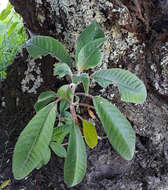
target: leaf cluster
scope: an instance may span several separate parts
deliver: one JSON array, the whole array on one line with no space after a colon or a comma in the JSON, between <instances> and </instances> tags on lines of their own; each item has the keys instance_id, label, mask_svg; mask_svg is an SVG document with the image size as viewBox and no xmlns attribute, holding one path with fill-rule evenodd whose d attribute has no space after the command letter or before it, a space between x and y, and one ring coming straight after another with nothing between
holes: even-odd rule
<instances>
[{"instance_id":1,"label":"leaf cluster","mask_svg":"<svg viewBox=\"0 0 168 190\"><path fill-rule=\"evenodd\" d=\"M0 14L0 32L1 30L0 37L0 79L1 79L5 78L6 74L5 71L7 66L12 63L13 60L17 52L26 40L26 36L21 18L14 10L13 6L12 6L9 2L7 6Z\"/></svg>"},{"instance_id":2,"label":"leaf cluster","mask_svg":"<svg viewBox=\"0 0 168 190\"><path fill-rule=\"evenodd\" d=\"M102 59L102 55L101 48L106 39L103 31L97 22L92 22L80 35L77 41L75 57L75 69L72 70L72 59L66 50L60 42L53 38L48 36L35 36L27 41L26 45L30 55L36 58L50 54L58 58L59 62L54 65L54 70L53 74L61 78L65 76L69 77L70 84L63 85L56 92L50 91L43 92L39 97L35 105L36 114L22 132L15 146L13 157L13 171L15 179L21 179L28 175L34 168L40 168L50 160L51 150L58 156L65 158L64 169L64 181L69 186L73 186L81 182L85 174L87 165L87 158L84 140L90 148L94 148L98 142L98 135L94 123L89 120L84 119L78 114L77 107L85 106L92 110L98 117L111 144L116 151L126 160L132 160L135 149L135 133L129 122L125 117L112 103L100 96L93 96L89 94L90 81L94 80L103 88L115 83L118 87L121 98L124 102L140 103L144 102L147 96L145 87L142 81L138 79L135 75L127 71L120 69L101 69L89 75L87 71L91 68L95 67L101 63ZM93 105L89 105L85 102L81 102L81 95L91 99ZM76 92L77 86L83 84L84 92ZM68 136L68 142L65 142L65 136Z\"/></svg>"}]
</instances>

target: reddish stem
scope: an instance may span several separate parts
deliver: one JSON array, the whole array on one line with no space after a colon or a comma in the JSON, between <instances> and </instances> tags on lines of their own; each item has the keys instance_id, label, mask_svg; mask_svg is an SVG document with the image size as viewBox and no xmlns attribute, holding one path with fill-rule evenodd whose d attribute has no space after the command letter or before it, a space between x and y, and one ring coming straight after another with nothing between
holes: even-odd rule
<instances>
[{"instance_id":1,"label":"reddish stem","mask_svg":"<svg viewBox=\"0 0 168 190\"><path fill-rule=\"evenodd\" d=\"M74 104L74 97L76 86L77 85L72 83L72 87L71 85L72 91L72 95L73 93L72 99L72 103L70 105L70 109L72 116L72 120L73 118L74 123L78 125L78 121L75 109Z\"/></svg>"},{"instance_id":2,"label":"reddish stem","mask_svg":"<svg viewBox=\"0 0 168 190\"><path fill-rule=\"evenodd\" d=\"M82 121L85 120L79 115L76 116Z\"/></svg>"},{"instance_id":3,"label":"reddish stem","mask_svg":"<svg viewBox=\"0 0 168 190\"><path fill-rule=\"evenodd\" d=\"M95 107L84 103L77 103L79 104L75 104L77 105L90 108L95 110Z\"/></svg>"},{"instance_id":4,"label":"reddish stem","mask_svg":"<svg viewBox=\"0 0 168 190\"><path fill-rule=\"evenodd\" d=\"M75 95L79 96L83 96L88 97L92 99L94 98L92 97L94 96L90 95L84 93L79 92L75 94Z\"/></svg>"}]
</instances>

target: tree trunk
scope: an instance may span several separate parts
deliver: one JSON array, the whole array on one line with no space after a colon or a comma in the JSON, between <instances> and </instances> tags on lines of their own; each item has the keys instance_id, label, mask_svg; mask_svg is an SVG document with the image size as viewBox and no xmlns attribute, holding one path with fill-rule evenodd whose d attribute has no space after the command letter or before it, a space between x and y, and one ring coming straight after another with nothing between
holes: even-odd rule
<instances>
[{"instance_id":1,"label":"tree trunk","mask_svg":"<svg viewBox=\"0 0 168 190\"><path fill-rule=\"evenodd\" d=\"M164 6L148 1L132 1L124 0L120 1L108 0L19 0L10 0L16 11L22 16L28 38L34 35L47 35L55 38L62 42L73 58L75 50L75 45L77 38L86 26L96 19L101 25L104 30L107 37L107 41L103 49L104 56L101 67L106 68L119 67L127 69L138 75L145 83L148 89L148 99L143 105L135 105L122 103L117 95L116 88L110 87L103 93L99 90L97 93L113 101L124 113L130 121L137 134L137 151L133 161L129 162L123 160L114 152L106 139L100 142L97 148L93 150L88 150L88 168L86 176L81 184L71 189L82 189L90 190L94 189L107 190L133 189L131 190L147 189L166 190L168 186L167 164L168 160L167 152L168 118L168 108L167 104L168 88L167 60L168 60L167 28L165 16L165 6L161 14L160 9ZM7 77L4 81L0 83L0 102L2 106L0 112L1 129L3 134L7 134L2 139L2 144L6 143L5 147L2 146L2 152L5 148L5 153L2 154L2 159L3 167L1 164L4 179L10 177L12 180L10 189L21 188L23 184L27 183L24 188L28 186L34 189L68 189L63 181L63 160L57 158L53 155L52 159L47 166L38 171L34 171L27 180L19 182L14 180L11 173L11 154L9 150L14 147L15 142L20 132L34 114L33 106L41 92L48 90L56 91L62 84L66 83L66 79L59 79L53 76L53 65L57 63L57 59L49 55L35 60L28 54L24 46L22 51L18 54L12 65L7 68ZM91 92L99 88L92 86ZM115 94L113 99L111 94ZM9 158L9 164L6 163Z\"/></svg>"}]
</instances>

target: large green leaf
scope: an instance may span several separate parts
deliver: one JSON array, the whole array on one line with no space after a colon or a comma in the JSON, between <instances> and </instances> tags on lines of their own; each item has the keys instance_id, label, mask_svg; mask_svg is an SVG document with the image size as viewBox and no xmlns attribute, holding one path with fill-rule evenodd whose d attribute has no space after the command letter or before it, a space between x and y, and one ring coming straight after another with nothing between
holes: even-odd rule
<instances>
[{"instance_id":1,"label":"large green leaf","mask_svg":"<svg viewBox=\"0 0 168 190\"><path fill-rule=\"evenodd\" d=\"M56 155L62 158L65 158L66 156L66 150L62 145L55 142L51 142L50 145L51 148Z\"/></svg>"},{"instance_id":2,"label":"large green leaf","mask_svg":"<svg viewBox=\"0 0 168 190\"><path fill-rule=\"evenodd\" d=\"M82 121L83 125L83 132L85 140L87 144L90 148L94 148L97 144L98 142L97 138L97 134L95 126L90 122L86 120L84 120Z\"/></svg>"},{"instance_id":3,"label":"large green leaf","mask_svg":"<svg viewBox=\"0 0 168 190\"><path fill-rule=\"evenodd\" d=\"M104 69L97 71L90 76L103 87L105 88L110 84L117 84L119 91L121 95L121 99L126 102L139 103L140 103L144 102L147 96L147 94L145 86L143 82L136 76L130 72L122 69L114 68L116 69Z\"/></svg>"},{"instance_id":4,"label":"large green leaf","mask_svg":"<svg viewBox=\"0 0 168 190\"><path fill-rule=\"evenodd\" d=\"M44 56L48 54L50 54L57 57L60 61L65 63L70 64L71 62L71 58L61 43L55 39L51 37L47 36L38 36L38 35L33 37L29 40L28 40L26 44L28 51L32 57L37 58L40 56Z\"/></svg>"},{"instance_id":5,"label":"large green leaf","mask_svg":"<svg viewBox=\"0 0 168 190\"><path fill-rule=\"evenodd\" d=\"M82 135L78 126L73 125L70 134L69 141L68 145L67 156L65 160L64 169L64 179L65 183L69 186L73 186L81 182L85 174L86 170L87 161L86 150Z\"/></svg>"},{"instance_id":6,"label":"large green leaf","mask_svg":"<svg viewBox=\"0 0 168 190\"><path fill-rule=\"evenodd\" d=\"M123 158L127 160L131 160L134 154L135 146L135 133L130 124L128 121L116 107L110 103L105 99L101 97L94 97L93 100L94 105L96 109L96 111L103 125L105 132L106 133L108 137L110 142L114 148Z\"/></svg>"},{"instance_id":7,"label":"large green leaf","mask_svg":"<svg viewBox=\"0 0 168 190\"><path fill-rule=\"evenodd\" d=\"M89 75L85 73L83 73L79 75L75 74L73 76L73 83L77 84L78 83L82 83L84 88L85 93L88 94L90 81Z\"/></svg>"},{"instance_id":8,"label":"large green leaf","mask_svg":"<svg viewBox=\"0 0 168 190\"><path fill-rule=\"evenodd\" d=\"M57 96L65 100L67 100L71 102L72 102L72 90L69 85L64 85L60 87L57 92Z\"/></svg>"},{"instance_id":9,"label":"large green leaf","mask_svg":"<svg viewBox=\"0 0 168 190\"><path fill-rule=\"evenodd\" d=\"M38 99L35 105L34 106L34 107L36 111L37 112L44 107L49 103L55 100L56 98L56 93L52 91L44 91L46 92L42 92L38 98Z\"/></svg>"},{"instance_id":10,"label":"large green leaf","mask_svg":"<svg viewBox=\"0 0 168 190\"><path fill-rule=\"evenodd\" d=\"M52 137L52 141L55 141L59 144L61 144L63 141L66 135L68 135L70 131L71 127L68 125L59 125L61 126L56 126L58 127L54 128Z\"/></svg>"},{"instance_id":11,"label":"large green leaf","mask_svg":"<svg viewBox=\"0 0 168 190\"><path fill-rule=\"evenodd\" d=\"M106 38L100 38L98 39L97 39L86 44L81 50L78 55L78 60L76 64L77 68L79 71L88 70L88 69L96 66L100 63L102 59L102 55L100 51L99 50L99 49L103 44L105 42Z\"/></svg>"},{"instance_id":12,"label":"large green leaf","mask_svg":"<svg viewBox=\"0 0 168 190\"><path fill-rule=\"evenodd\" d=\"M40 161L44 160L45 164L46 162L44 159L45 154L48 154L48 148L52 135L53 131L53 127L55 122L57 107L56 103L51 103L42 109L35 115L22 132L18 139L16 144L15 147L13 157L13 172L15 179L21 179L25 177L35 168L39 166Z\"/></svg>"},{"instance_id":13,"label":"large green leaf","mask_svg":"<svg viewBox=\"0 0 168 190\"><path fill-rule=\"evenodd\" d=\"M81 49L88 43L95 40L96 39L100 38L104 38L105 37L104 33L99 24L95 21L87 27L80 35L77 41L77 45L75 59L77 63L78 59L78 55Z\"/></svg>"},{"instance_id":14,"label":"large green leaf","mask_svg":"<svg viewBox=\"0 0 168 190\"><path fill-rule=\"evenodd\" d=\"M54 76L57 75L61 78L65 76L66 75L72 75L72 73L70 67L65 63L58 63L54 65Z\"/></svg>"}]
</instances>

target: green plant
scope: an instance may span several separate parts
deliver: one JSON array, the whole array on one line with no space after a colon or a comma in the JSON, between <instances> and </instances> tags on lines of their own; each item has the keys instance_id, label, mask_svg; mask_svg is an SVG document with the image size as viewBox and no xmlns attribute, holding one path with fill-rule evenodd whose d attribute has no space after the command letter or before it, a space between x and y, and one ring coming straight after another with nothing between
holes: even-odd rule
<instances>
[{"instance_id":1,"label":"green plant","mask_svg":"<svg viewBox=\"0 0 168 190\"><path fill-rule=\"evenodd\" d=\"M137 77L128 71L120 69L103 69L96 71L89 76L85 71L100 64L102 57L100 49L106 39L102 30L97 22L94 22L84 30L78 38L75 57L75 66L73 73L71 67L72 59L64 48L61 43L51 37L43 36L35 36L27 41L27 48L30 54L35 58L44 55L50 54L57 57L61 62L54 64L54 74L60 77L69 76L70 84L64 85L59 88L57 92L49 91L41 93L35 105L36 114L22 132L15 146L13 157L13 171L15 179L21 179L28 175L34 168L40 168L49 161L51 154L50 149L57 155L65 158L64 171L64 181L69 186L73 186L81 182L85 174L87 158L85 145L83 137L90 148L97 146L97 134L95 126L91 121L83 119L77 112L76 107L85 106L96 112L104 128L106 134L110 142L116 151L126 160L131 160L133 156L135 148L135 134L129 122L116 107L107 100L98 96L93 96L89 94L90 79L94 79L98 84L104 88L111 84L115 83L118 87L122 100L126 102L141 103L145 101L147 95L145 86ZM89 98L93 101L93 106L82 102L80 98L82 95ZM85 92L76 92L77 86L82 83ZM64 138L69 134L69 139L68 143L63 144ZM63 146L68 145L67 150Z\"/></svg>"},{"instance_id":2,"label":"green plant","mask_svg":"<svg viewBox=\"0 0 168 190\"><path fill-rule=\"evenodd\" d=\"M25 41L26 40L26 36L21 18L14 10L13 6L12 6L9 2L7 6L0 14L0 32L1 30L0 39L0 80L6 77L6 73L5 71L7 66L12 63L13 59L14 59L16 54Z\"/></svg>"}]
</instances>

